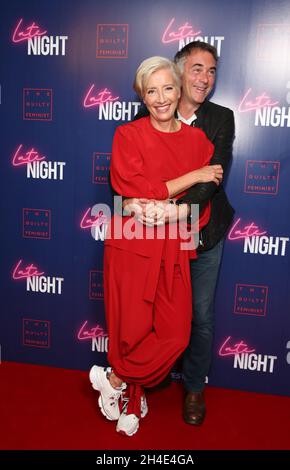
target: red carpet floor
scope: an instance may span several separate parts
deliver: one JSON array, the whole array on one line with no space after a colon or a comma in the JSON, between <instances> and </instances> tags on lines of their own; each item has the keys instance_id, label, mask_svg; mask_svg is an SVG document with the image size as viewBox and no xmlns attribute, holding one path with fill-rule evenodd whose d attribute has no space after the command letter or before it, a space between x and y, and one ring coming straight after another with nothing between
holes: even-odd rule
<instances>
[{"instance_id":1,"label":"red carpet floor","mask_svg":"<svg viewBox=\"0 0 290 470\"><path fill-rule=\"evenodd\" d=\"M115 430L115 423L107 421L101 414L97 406L97 394L90 386L86 372L5 362L0 365L1 386L0 391L0 449L98 449L117 450L176 449L200 450L208 449L290 449L290 398L209 387L206 391L208 414L203 426L198 428L184 424L181 414L183 390L180 384L173 383L169 388L148 393L149 414L141 423L138 433L131 438L118 435Z\"/></svg>"}]
</instances>

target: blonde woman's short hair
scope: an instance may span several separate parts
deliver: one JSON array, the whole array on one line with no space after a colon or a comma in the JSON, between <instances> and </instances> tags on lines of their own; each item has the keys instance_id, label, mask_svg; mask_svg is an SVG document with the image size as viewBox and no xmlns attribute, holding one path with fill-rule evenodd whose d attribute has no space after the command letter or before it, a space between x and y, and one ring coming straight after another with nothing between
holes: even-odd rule
<instances>
[{"instance_id":1,"label":"blonde woman's short hair","mask_svg":"<svg viewBox=\"0 0 290 470\"><path fill-rule=\"evenodd\" d=\"M153 73L159 70L164 69L168 69L172 74L176 86L179 90L181 86L181 76L178 68L175 63L168 59L160 56L154 56L144 60L139 66L136 72L133 88L140 97L143 98L145 93L145 89L150 78Z\"/></svg>"}]
</instances>

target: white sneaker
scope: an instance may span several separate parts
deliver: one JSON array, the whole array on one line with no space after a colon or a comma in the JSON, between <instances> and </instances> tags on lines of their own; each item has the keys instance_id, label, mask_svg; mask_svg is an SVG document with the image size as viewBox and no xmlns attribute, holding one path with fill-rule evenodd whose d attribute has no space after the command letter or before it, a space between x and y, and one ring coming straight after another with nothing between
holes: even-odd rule
<instances>
[{"instance_id":1,"label":"white sneaker","mask_svg":"<svg viewBox=\"0 0 290 470\"><path fill-rule=\"evenodd\" d=\"M144 394L141 398L141 418L143 418L147 415L148 411L148 406L147 402L146 397Z\"/></svg>"},{"instance_id":2,"label":"white sneaker","mask_svg":"<svg viewBox=\"0 0 290 470\"><path fill-rule=\"evenodd\" d=\"M139 425L139 418L134 414L129 414L128 416L124 410L119 417L116 429L118 433L124 434L128 436L132 436L133 435L138 431Z\"/></svg>"},{"instance_id":3,"label":"white sneaker","mask_svg":"<svg viewBox=\"0 0 290 470\"><path fill-rule=\"evenodd\" d=\"M139 426L139 418L134 414L127 414L128 400L127 398L123 399L125 403L121 414L118 420L117 426L116 428L117 432L130 436L134 435L138 430ZM146 397L142 395L141 400L141 418L143 418L147 415L148 411L148 407Z\"/></svg>"},{"instance_id":4,"label":"white sneaker","mask_svg":"<svg viewBox=\"0 0 290 470\"><path fill-rule=\"evenodd\" d=\"M124 382L121 387L117 389L113 388L109 381L106 374L111 372L111 368L105 368L94 365L91 369L89 375L90 380L94 389L100 392L100 395L98 401L99 406L102 413L108 420L118 420L120 416L119 401L120 398L124 389L126 389L126 385Z\"/></svg>"},{"instance_id":5,"label":"white sneaker","mask_svg":"<svg viewBox=\"0 0 290 470\"><path fill-rule=\"evenodd\" d=\"M148 406L147 402L146 397L145 395L142 395L141 400L141 413L140 411L141 418L143 418L147 415L148 411ZM127 412L128 402L129 402L129 398L125 397L122 396L121 400L123 404L122 408L122 412Z\"/></svg>"}]
</instances>

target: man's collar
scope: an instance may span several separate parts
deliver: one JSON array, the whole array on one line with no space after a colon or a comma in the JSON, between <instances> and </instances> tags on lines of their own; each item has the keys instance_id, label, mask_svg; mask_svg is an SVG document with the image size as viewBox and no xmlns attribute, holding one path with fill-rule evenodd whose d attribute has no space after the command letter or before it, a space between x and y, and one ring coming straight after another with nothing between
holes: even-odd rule
<instances>
[{"instance_id":1,"label":"man's collar","mask_svg":"<svg viewBox=\"0 0 290 470\"><path fill-rule=\"evenodd\" d=\"M192 125L192 122L196 120L197 118L197 116L194 112L190 118L186 119L180 114L178 110L177 111L177 118L184 123L188 125Z\"/></svg>"},{"instance_id":2,"label":"man's collar","mask_svg":"<svg viewBox=\"0 0 290 470\"><path fill-rule=\"evenodd\" d=\"M190 121L191 119L191 122L195 119L199 118L203 113L206 109L208 101L207 98L199 107L195 112L191 118L187 120L183 119L183 122ZM176 109L175 116L177 118L178 118L178 114ZM194 117L195 115L195 118Z\"/></svg>"}]
</instances>

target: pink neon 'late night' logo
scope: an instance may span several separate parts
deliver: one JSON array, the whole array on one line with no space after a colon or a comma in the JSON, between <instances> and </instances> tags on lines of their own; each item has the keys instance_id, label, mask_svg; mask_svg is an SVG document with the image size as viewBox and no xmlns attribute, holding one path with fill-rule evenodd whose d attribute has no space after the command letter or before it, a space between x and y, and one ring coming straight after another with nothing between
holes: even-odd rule
<instances>
[{"instance_id":1,"label":"pink neon 'late night' logo","mask_svg":"<svg viewBox=\"0 0 290 470\"><path fill-rule=\"evenodd\" d=\"M93 338L102 337L107 336L107 335L104 330L100 325L96 325L96 326L88 330L86 330L86 326L88 322L89 321L85 321L83 325L81 327L78 333L78 336L77 336L79 340L85 340Z\"/></svg>"},{"instance_id":2,"label":"pink neon 'late night' logo","mask_svg":"<svg viewBox=\"0 0 290 470\"><path fill-rule=\"evenodd\" d=\"M22 41L27 41L32 38L37 36L41 36L47 33L47 31L41 31L40 27L34 22L30 25L25 28L24 29L22 25L23 19L21 18L18 23L15 29L12 37L12 41L15 43L24 42ZM21 27L23 28L21 31Z\"/></svg>"},{"instance_id":3,"label":"pink neon 'late night' logo","mask_svg":"<svg viewBox=\"0 0 290 470\"><path fill-rule=\"evenodd\" d=\"M94 217L90 217L88 214L90 213L91 209L92 208L88 208L83 217L81 221L80 226L82 229L90 228L94 226L100 226L103 224L108 222L107 216L106 216L102 210Z\"/></svg>"},{"instance_id":4,"label":"pink neon 'late night' logo","mask_svg":"<svg viewBox=\"0 0 290 470\"><path fill-rule=\"evenodd\" d=\"M164 32L162 38L162 42L166 44L166 43L170 43L176 41L178 41L184 39L188 37L193 37L198 35L202 32L200 31L194 32L192 25L191 25L187 22L186 22L181 26L180 26L176 32L170 30L176 18L172 18L169 23Z\"/></svg>"},{"instance_id":5,"label":"pink neon 'late night' logo","mask_svg":"<svg viewBox=\"0 0 290 470\"><path fill-rule=\"evenodd\" d=\"M20 144L15 153L12 160L12 165L15 166L26 165L35 161L41 161L45 159L46 158L45 156L41 156L37 151L32 148L25 153L22 154L22 150L23 144Z\"/></svg>"},{"instance_id":6,"label":"pink neon 'late night' logo","mask_svg":"<svg viewBox=\"0 0 290 470\"><path fill-rule=\"evenodd\" d=\"M245 226L240 228L239 226L241 219L242 218L238 218L232 227L228 235L228 239L230 240L234 240L245 239L249 237L265 235L268 232L264 231L260 231L259 227L253 222L250 223Z\"/></svg>"},{"instance_id":7,"label":"pink neon 'late night' logo","mask_svg":"<svg viewBox=\"0 0 290 470\"><path fill-rule=\"evenodd\" d=\"M251 353L255 352L255 349L250 349L246 343L242 340L241 341L236 343L231 346L230 344L231 336L228 336L220 348L218 354L223 357L228 356L245 353Z\"/></svg>"},{"instance_id":8,"label":"pink neon 'late night' logo","mask_svg":"<svg viewBox=\"0 0 290 470\"><path fill-rule=\"evenodd\" d=\"M270 97L264 92L260 95L256 97L255 97L253 101L249 100L249 96L253 88L249 88L242 99L240 103L238 108L239 112L246 112L255 110L260 109L264 107L271 107L275 106L280 103L277 100L276 102L272 101Z\"/></svg>"},{"instance_id":9,"label":"pink neon 'late night' logo","mask_svg":"<svg viewBox=\"0 0 290 470\"><path fill-rule=\"evenodd\" d=\"M25 266L27 267L22 267L21 265L23 261L24 260L20 259L14 269L13 272L12 276L14 280L24 279L34 276L39 276L44 274L44 272L39 272L37 267L32 264Z\"/></svg>"},{"instance_id":10,"label":"pink neon 'late night' logo","mask_svg":"<svg viewBox=\"0 0 290 470\"><path fill-rule=\"evenodd\" d=\"M93 90L95 86L96 85L92 84L87 93L84 99L83 105L86 109L87 108L100 105L101 104L103 104L107 102L112 102L116 101L119 97L113 97L111 92L106 88L100 91L97 95L93 96Z\"/></svg>"}]
</instances>

